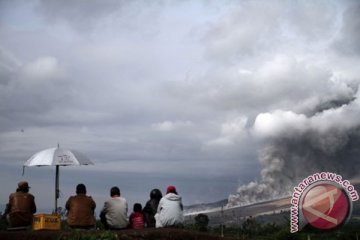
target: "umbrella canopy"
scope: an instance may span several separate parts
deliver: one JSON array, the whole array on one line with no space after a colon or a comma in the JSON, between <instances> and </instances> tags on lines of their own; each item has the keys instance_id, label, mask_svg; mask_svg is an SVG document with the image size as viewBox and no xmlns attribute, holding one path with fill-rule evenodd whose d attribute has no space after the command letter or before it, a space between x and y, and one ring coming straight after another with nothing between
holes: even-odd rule
<instances>
[{"instance_id":1,"label":"umbrella canopy","mask_svg":"<svg viewBox=\"0 0 360 240\"><path fill-rule=\"evenodd\" d=\"M46 149L36 153L25 162L23 166L56 166L55 183L55 207L54 212L57 213L57 200L59 197L59 166L80 165L93 165L93 163L83 154L77 151L66 149L60 148L59 146L56 148L52 148Z\"/></svg>"},{"instance_id":2,"label":"umbrella canopy","mask_svg":"<svg viewBox=\"0 0 360 240\"><path fill-rule=\"evenodd\" d=\"M93 165L93 163L83 154L77 151L60 148L56 148L52 148L46 149L36 153L30 158L25 162L24 166L47 166L58 165L62 166L71 165Z\"/></svg>"}]
</instances>

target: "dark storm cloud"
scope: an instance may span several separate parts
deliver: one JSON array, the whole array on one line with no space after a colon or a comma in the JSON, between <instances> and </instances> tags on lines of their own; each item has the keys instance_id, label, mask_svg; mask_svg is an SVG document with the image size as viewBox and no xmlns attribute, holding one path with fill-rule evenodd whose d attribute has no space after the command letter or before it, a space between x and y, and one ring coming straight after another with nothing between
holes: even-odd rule
<instances>
[{"instance_id":1,"label":"dark storm cloud","mask_svg":"<svg viewBox=\"0 0 360 240\"><path fill-rule=\"evenodd\" d=\"M183 188L197 186L193 191L184 191L186 202L215 201L228 196L230 186L246 183L238 188L269 197L269 192L259 192L259 188L279 190L274 183L283 183L289 186L291 178L301 177L301 171L294 170L283 175L277 174L285 168L291 168L297 161L309 164L307 171L321 169L327 159L332 168L352 175L347 165L340 169L335 159L344 159L357 152L355 147L358 140L358 90L360 70L356 68L360 63L357 55L348 55L338 48L357 49L356 17L350 1L318 1L314 2L288 1L178 1L1 1L0 59L0 164L6 165L6 171L13 171L11 182L23 178L15 174L17 168L34 152L60 144L86 153L95 163L95 167L77 170L78 175L75 181L85 181L89 174L111 176L93 184L92 194L101 202L104 186L115 181L118 173L128 176L145 174L147 182L153 175L157 185L174 182ZM28 178L39 186L37 193L43 196L42 204L46 205L49 201L39 189L53 189L53 184L40 182L39 170L28 169ZM132 199L149 190L147 185L133 189L135 178L121 183ZM71 194L75 184L70 178L64 181L64 192ZM294 155L288 156L290 150Z\"/></svg>"},{"instance_id":2,"label":"dark storm cloud","mask_svg":"<svg viewBox=\"0 0 360 240\"><path fill-rule=\"evenodd\" d=\"M276 1L272 6L258 6L256 2L246 3L223 18L209 31L208 48L211 58L219 66L209 71L201 89L207 89L206 94L201 95L202 101L214 101L212 106L219 109L236 109L240 112L246 112L250 119L248 126L254 128L253 136L258 137L259 128L272 136L260 136L259 161L263 167L260 179L239 187L237 194L229 195L230 206L270 199L280 196L288 196L295 183L313 172L325 170L338 172L350 178L354 176L353 166L358 166L355 157L359 151L355 144L359 141L358 100L358 93L359 78L354 67L360 59L343 59L334 52L338 39L342 39L346 48L356 50L357 35L354 30L357 25L355 11L351 2L345 6L334 1L330 2L320 1L313 3L288 2L283 5ZM253 25L247 24L253 16L259 16ZM266 14L260 15L261 8L269 8ZM329 61L325 60L328 55Z\"/></svg>"}]
</instances>

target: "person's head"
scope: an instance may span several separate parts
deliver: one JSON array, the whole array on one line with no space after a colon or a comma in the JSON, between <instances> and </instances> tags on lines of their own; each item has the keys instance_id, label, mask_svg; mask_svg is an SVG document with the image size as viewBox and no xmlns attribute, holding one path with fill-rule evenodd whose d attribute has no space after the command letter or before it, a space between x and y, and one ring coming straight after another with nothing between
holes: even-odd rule
<instances>
[{"instance_id":1,"label":"person's head","mask_svg":"<svg viewBox=\"0 0 360 240\"><path fill-rule=\"evenodd\" d=\"M26 193L28 192L30 187L29 188L28 182L24 181L20 181L18 184L18 187L16 191L19 192L26 192Z\"/></svg>"},{"instance_id":2,"label":"person's head","mask_svg":"<svg viewBox=\"0 0 360 240\"><path fill-rule=\"evenodd\" d=\"M120 189L116 186L115 186L111 188L110 192L110 196L112 197L116 196L120 196Z\"/></svg>"},{"instance_id":3,"label":"person's head","mask_svg":"<svg viewBox=\"0 0 360 240\"><path fill-rule=\"evenodd\" d=\"M171 185L167 187L167 194L170 193L178 194L177 193L175 186Z\"/></svg>"},{"instance_id":4,"label":"person's head","mask_svg":"<svg viewBox=\"0 0 360 240\"><path fill-rule=\"evenodd\" d=\"M153 189L152 191L151 189L150 195L150 199L156 199L160 200L162 198L162 194L160 190L158 189Z\"/></svg>"},{"instance_id":5,"label":"person's head","mask_svg":"<svg viewBox=\"0 0 360 240\"><path fill-rule=\"evenodd\" d=\"M142 210L142 205L139 203L135 203L133 207L133 211L136 212L141 212Z\"/></svg>"},{"instance_id":6,"label":"person's head","mask_svg":"<svg viewBox=\"0 0 360 240\"><path fill-rule=\"evenodd\" d=\"M86 194L86 186L83 184L81 183L77 185L76 190L76 194Z\"/></svg>"}]
</instances>

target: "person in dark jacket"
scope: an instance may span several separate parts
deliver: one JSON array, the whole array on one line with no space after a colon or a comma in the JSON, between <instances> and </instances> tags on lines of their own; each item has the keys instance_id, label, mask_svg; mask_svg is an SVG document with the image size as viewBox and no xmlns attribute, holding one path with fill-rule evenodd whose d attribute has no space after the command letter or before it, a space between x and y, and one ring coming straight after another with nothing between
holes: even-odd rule
<instances>
[{"instance_id":1,"label":"person in dark jacket","mask_svg":"<svg viewBox=\"0 0 360 240\"><path fill-rule=\"evenodd\" d=\"M158 189L153 189L150 193L150 200L148 200L144 208L143 207L143 211L146 227L150 228L154 228L155 226L155 219L154 217L157 212L158 205L162 196L162 194L160 190Z\"/></svg>"},{"instance_id":2,"label":"person in dark jacket","mask_svg":"<svg viewBox=\"0 0 360 240\"><path fill-rule=\"evenodd\" d=\"M18 187L15 193L10 194L9 199L9 203L8 203L4 214L11 228L12 227L20 227L31 226L32 222L33 215L36 211L35 199L33 195L29 193L29 188L28 182L24 181L18 182Z\"/></svg>"},{"instance_id":3,"label":"person in dark jacket","mask_svg":"<svg viewBox=\"0 0 360 240\"><path fill-rule=\"evenodd\" d=\"M94 215L94 211L96 207L96 203L94 201L91 196L86 196L86 186L83 184L78 184L76 188L76 195L70 197L67 201L65 206L68 212L67 219L67 224L72 228L80 228L89 229L94 228L96 224L96 220Z\"/></svg>"}]
</instances>

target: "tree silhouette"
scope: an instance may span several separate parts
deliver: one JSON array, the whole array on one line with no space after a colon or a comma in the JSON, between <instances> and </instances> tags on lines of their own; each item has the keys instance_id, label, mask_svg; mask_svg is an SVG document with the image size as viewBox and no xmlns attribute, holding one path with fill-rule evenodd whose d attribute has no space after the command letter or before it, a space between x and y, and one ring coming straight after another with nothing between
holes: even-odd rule
<instances>
[{"instance_id":1,"label":"tree silhouette","mask_svg":"<svg viewBox=\"0 0 360 240\"><path fill-rule=\"evenodd\" d=\"M195 228L200 231L206 232L207 230L208 225L209 221L209 219L207 215L205 214L198 214L195 218Z\"/></svg>"}]
</instances>

